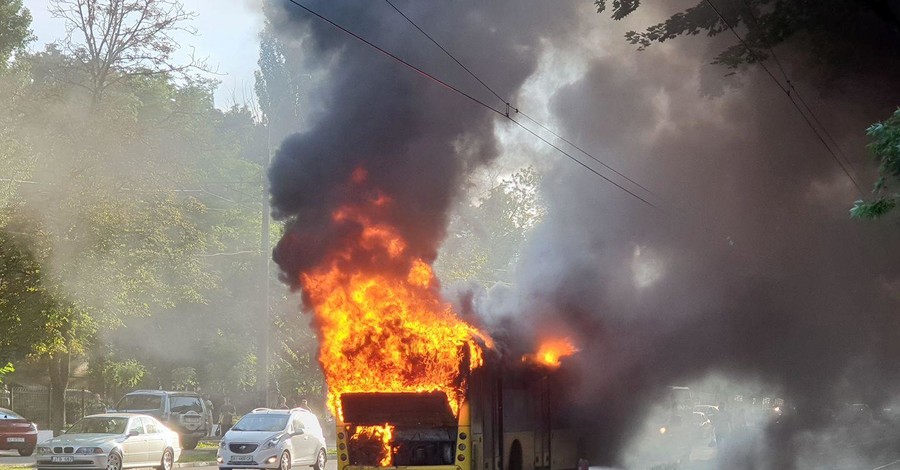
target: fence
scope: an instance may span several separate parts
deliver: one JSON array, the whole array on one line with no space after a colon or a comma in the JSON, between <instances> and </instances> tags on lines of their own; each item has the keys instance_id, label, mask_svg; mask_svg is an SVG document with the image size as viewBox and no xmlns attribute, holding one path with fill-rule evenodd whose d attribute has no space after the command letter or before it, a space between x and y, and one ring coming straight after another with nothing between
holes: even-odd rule
<instances>
[{"instance_id":1,"label":"fence","mask_svg":"<svg viewBox=\"0 0 900 470\"><path fill-rule=\"evenodd\" d=\"M50 391L47 387L31 386L20 386L9 388L5 392L0 388L0 406L4 405L13 411L34 422L41 429L50 429L51 416L50 399ZM105 411L105 405L94 398L94 394L88 390L66 389L65 400L66 423L71 424L88 414Z\"/></svg>"}]
</instances>

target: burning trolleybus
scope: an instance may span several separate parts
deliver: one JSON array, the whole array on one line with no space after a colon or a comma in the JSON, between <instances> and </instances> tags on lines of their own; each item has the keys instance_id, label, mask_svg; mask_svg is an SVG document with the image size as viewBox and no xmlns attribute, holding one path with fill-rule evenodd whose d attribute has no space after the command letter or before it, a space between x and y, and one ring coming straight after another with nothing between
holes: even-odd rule
<instances>
[{"instance_id":1,"label":"burning trolleybus","mask_svg":"<svg viewBox=\"0 0 900 470\"><path fill-rule=\"evenodd\" d=\"M337 470L358 470L379 467L394 467L436 470L560 470L575 469L578 462L578 437L573 429L568 429L559 414L564 373L552 364L540 365L531 361L505 361L490 352L481 366L469 372L457 411L453 410L445 392L345 393L340 396L342 414L337 423Z\"/></svg>"},{"instance_id":2,"label":"burning trolleybus","mask_svg":"<svg viewBox=\"0 0 900 470\"><path fill-rule=\"evenodd\" d=\"M342 186L334 191L330 218L307 224L293 224L275 251L291 262L282 265L302 290L304 303L312 311L319 341L319 359L328 387L328 408L337 418L338 453L337 463L340 470L357 470L375 467L399 467L436 470L546 470L575 468L574 446L554 420L556 390L551 383L558 374L534 372L533 366L518 360L504 363L488 336L456 315L451 305L444 300L430 264L434 247L418 234L417 225L408 223L406 209L396 205L394 196L383 191L364 168L357 167ZM316 227L314 233L303 232L300 227ZM308 247L318 246L324 251L312 253Z\"/></svg>"}]
</instances>

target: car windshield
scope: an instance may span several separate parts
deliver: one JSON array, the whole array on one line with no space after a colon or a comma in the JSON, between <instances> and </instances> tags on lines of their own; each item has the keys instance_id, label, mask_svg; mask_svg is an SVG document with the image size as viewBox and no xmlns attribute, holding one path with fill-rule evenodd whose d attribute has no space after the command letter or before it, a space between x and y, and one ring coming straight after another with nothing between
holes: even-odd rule
<instances>
[{"instance_id":1,"label":"car windshield","mask_svg":"<svg viewBox=\"0 0 900 470\"><path fill-rule=\"evenodd\" d=\"M11 411L6 409L0 408L0 420L14 420L23 419L22 417Z\"/></svg>"},{"instance_id":2,"label":"car windshield","mask_svg":"<svg viewBox=\"0 0 900 470\"><path fill-rule=\"evenodd\" d=\"M67 434L124 434L128 422L128 418L122 417L87 417L75 423L67 432Z\"/></svg>"},{"instance_id":3,"label":"car windshield","mask_svg":"<svg viewBox=\"0 0 900 470\"><path fill-rule=\"evenodd\" d=\"M236 431L267 431L274 432L284 430L288 421L289 415L285 414L250 414L243 417L231 430Z\"/></svg>"},{"instance_id":4,"label":"car windshield","mask_svg":"<svg viewBox=\"0 0 900 470\"><path fill-rule=\"evenodd\" d=\"M116 406L116 411L139 411L162 410L162 397L157 395L133 394L122 398Z\"/></svg>"},{"instance_id":5,"label":"car windshield","mask_svg":"<svg viewBox=\"0 0 900 470\"><path fill-rule=\"evenodd\" d=\"M177 413L186 413L192 411L203 415L202 403L199 397L185 396L173 396L170 403L171 411Z\"/></svg>"}]
</instances>

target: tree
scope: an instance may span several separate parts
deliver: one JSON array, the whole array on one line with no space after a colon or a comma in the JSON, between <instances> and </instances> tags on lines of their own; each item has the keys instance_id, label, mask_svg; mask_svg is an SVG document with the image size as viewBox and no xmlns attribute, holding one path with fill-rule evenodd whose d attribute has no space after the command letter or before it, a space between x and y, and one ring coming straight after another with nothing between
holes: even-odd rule
<instances>
[{"instance_id":1,"label":"tree","mask_svg":"<svg viewBox=\"0 0 900 470\"><path fill-rule=\"evenodd\" d=\"M196 34L195 30L186 24L196 16L191 12L186 12L179 0L50 0L51 16L65 20L67 37L59 46L80 67L85 81L73 82L89 91L93 102L98 102L110 86L133 77L184 73L193 69L202 68L202 64L193 59L187 64L177 64L173 57L180 47L173 35L179 32Z\"/></svg>"},{"instance_id":2,"label":"tree","mask_svg":"<svg viewBox=\"0 0 900 470\"><path fill-rule=\"evenodd\" d=\"M889 0L822 0L818 1L800 0L788 2L777 0L703 0L693 7L675 14L665 21L649 27L643 32L630 31L626 35L627 40L642 50L682 35L695 35L703 32L712 37L733 28L740 28L743 41L732 45L719 53L713 62L731 69L768 60L774 53L774 47L790 41L802 41L810 51L809 56L826 76L838 74L872 74L885 73L888 81L897 79L888 72L900 66L895 52L900 46L900 13ZM874 185L872 201L857 200L850 211L852 218L879 218L895 208L898 194L888 194L888 182L897 180L900 158L897 153L899 118L895 112L886 122L871 125L866 132L874 141L867 146L880 162L879 177ZM611 16L618 21L634 12L640 5L640 0L613 0ZM606 11L609 5L607 0L594 0L599 13ZM782 85L793 91L791 81Z\"/></svg>"},{"instance_id":3,"label":"tree","mask_svg":"<svg viewBox=\"0 0 900 470\"><path fill-rule=\"evenodd\" d=\"M529 230L538 224L545 213L545 209L539 198L538 191L540 176L534 168L526 167L490 188L478 201L463 208L450 223L449 234L435 268L442 279L451 281L473 279L487 286L500 282L509 282L512 278L511 269L517 258L519 248L525 240Z\"/></svg>"},{"instance_id":4,"label":"tree","mask_svg":"<svg viewBox=\"0 0 900 470\"><path fill-rule=\"evenodd\" d=\"M27 43L33 38L31 30L29 29L32 19L29 10L23 7L23 0L0 0L0 71L5 69L13 53L22 51Z\"/></svg>"},{"instance_id":5,"label":"tree","mask_svg":"<svg viewBox=\"0 0 900 470\"><path fill-rule=\"evenodd\" d=\"M879 176L874 185L872 193L875 198L871 201L857 200L850 212L852 217L875 219L881 217L895 208L900 197L900 193L889 191L890 183L900 183L900 108L886 121L873 124L867 130L867 134L874 140L867 146L879 162Z\"/></svg>"},{"instance_id":6,"label":"tree","mask_svg":"<svg viewBox=\"0 0 900 470\"><path fill-rule=\"evenodd\" d=\"M268 20L260 35L260 54L258 62L259 68L255 73L255 89L266 128L271 142L279 142L292 132L297 130L300 117L300 102L301 94L300 79L307 76L298 69L298 65L289 61L288 47L277 35Z\"/></svg>"},{"instance_id":7,"label":"tree","mask_svg":"<svg viewBox=\"0 0 900 470\"><path fill-rule=\"evenodd\" d=\"M810 41L815 57L826 57L835 62L850 60L854 56L866 51L860 50L858 41L850 39L859 32L862 37L872 32L860 30L871 26L860 26L859 16L869 14L878 20L889 35L896 36L900 31L900 19L887 0L860 1L856 0L802 0L786 2L778 0L702 0L695 6L675 14L665 21L649 27L643 32L631 31L626 34L626 39L643 50L655 43L660 43L684 35L696 35L704 31L710 37L729 30L729 26L736 28L745 27L741 34L745 44L733 44L718 54L714 62L732 68L767 60L771 48L793 38L802 37ZM611 17L617 20L627 17L640 6L640 0L616 0L612 2ZM608 0L594 0L599 14L608 9ZM870 37L866 41L876 40L875 48L880 49L891 46L877 43L878 38Z\"/></svg>"}]
</instances>

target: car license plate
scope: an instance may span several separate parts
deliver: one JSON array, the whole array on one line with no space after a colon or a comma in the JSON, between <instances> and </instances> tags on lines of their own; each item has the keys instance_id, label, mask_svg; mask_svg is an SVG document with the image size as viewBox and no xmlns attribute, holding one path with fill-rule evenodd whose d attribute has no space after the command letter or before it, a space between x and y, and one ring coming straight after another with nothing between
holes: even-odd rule
<instances>
[{"instance_id":1,"label":"car license plate","mask_svg":"<svg viewBox=\"0 0 900 470\"><path fill-rule=\"evenodd\" d=\"M51 462L58 463L70 463L74 461L74 457L72 456L55 456L51 457Z\"/></svg>"},{"instance_id":2,"label":"car license plate","mask_svg":"<svg viewBox=\"0 0 900 470\"><path fill-rule=\"evenodd\" d=\"M200 416L184 416L184 420L188 422L199 422L201 418Z\"/></svg>"},{"instance_id":3,"label":"car license plate","mask_svg":"<svg viewBox=\"0 0 900 470\"><path fill-rule=\"evenodd\" d=\"M237 455L231 457L231 461L236 462L249 462L253 460L253 456L251 455Z\"/></svg>"},{"instance_id":4,"label":"car license plate","mask_svg":"<svg viewBox=\"0 0 900 470\"><path fill-rule=\"evenodd\" d=\"M22 437L9 437L6 439L8 443L24 443L25 441L26 440Z\"/></svg>"}]
</instances>

